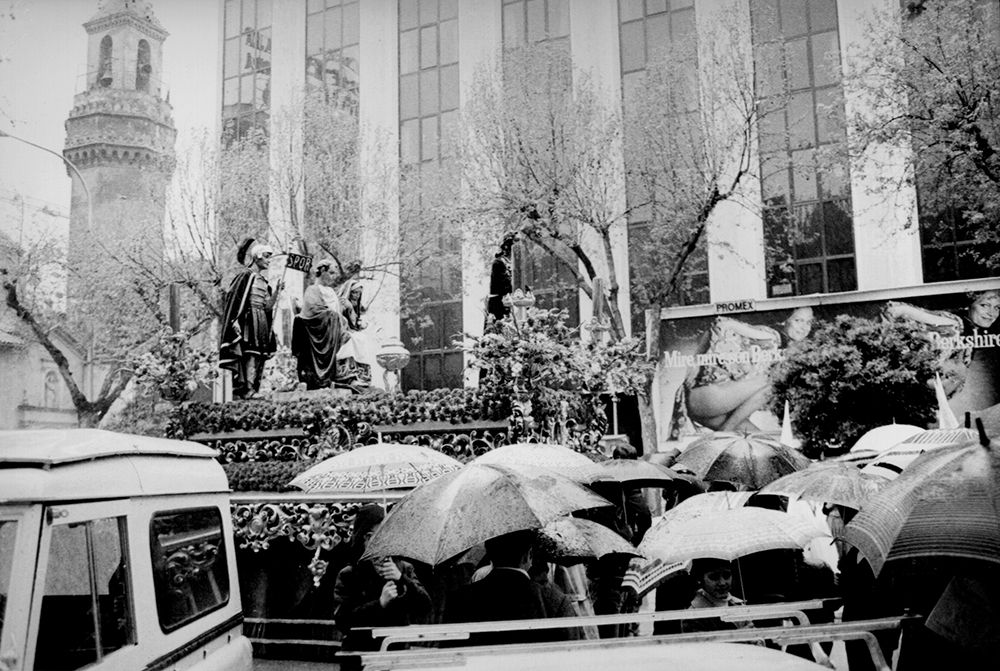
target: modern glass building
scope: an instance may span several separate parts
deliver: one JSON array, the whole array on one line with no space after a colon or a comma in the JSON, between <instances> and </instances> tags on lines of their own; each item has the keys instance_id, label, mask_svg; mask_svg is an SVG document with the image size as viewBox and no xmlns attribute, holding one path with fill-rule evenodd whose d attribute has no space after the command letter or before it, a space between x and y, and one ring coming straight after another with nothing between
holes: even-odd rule
<instances>
[{"instance_id":1,"label":"modern glass building","mask_svg":"<svg viewBox=\"0 0 1000 671\"><path fill-rule=\"evenodd\" d=\"M294 104L296 92L319 88L358 114L362 132L381 132L395 150L379 159L398 165L399 182L379 190L406 246L405 222L422 208L421 176L448 167L454 153L449 141L472 89L477 67L501 56L506 47L548 40L567 50L575 66L600 82L609 102L626 112L649 64L668 48L686 50L697 56L706 39L724 23L734 25L750 42L756 95L779 106L755 131L760 179L743 194L758 205L735 214L723 208L711 223L713 231L696 251L681 303L691 305L879 289L982 276L982 268L955 261L970 235L958 225L950 239L922 240L920 223L949 213L918 213L916 189L902 195L912 207L889 206L848 162L825 161L817 168L816 154L834 155L846 141L845 120L860 102L845 93L842 75L853 52L846 47L870 39L863 14L873 4L842 0L247 0L224 0L222 119L226 133L239 136L256 127L267 131L272 109ZM399 278L384 278L370 313L388 335L398 335L413 354L402 378L405 389L463 385L463 352L453 343L456 334L481 332L486 312L492 255L477 256L456 236L438 235L435 242L444 260L415 272L402 268L403 295L415 291L421 296L421 319L400 319ZM543 305L566 307L576 322L590 315L589 303L546 256L520 242L510 249L513 287L530 285ZM621 237L623 256L643 243L649 213L634 207ZM627 287L630 269L627 262L618 268L620 282ZM689 75L694 82L705 76L695 64ZM629 314L629 292L622 292L621 307ZM621 198L628 199L633 189L623 184ZM888 8L895 0L878 0Z\"/></svg>"}]
</instances>

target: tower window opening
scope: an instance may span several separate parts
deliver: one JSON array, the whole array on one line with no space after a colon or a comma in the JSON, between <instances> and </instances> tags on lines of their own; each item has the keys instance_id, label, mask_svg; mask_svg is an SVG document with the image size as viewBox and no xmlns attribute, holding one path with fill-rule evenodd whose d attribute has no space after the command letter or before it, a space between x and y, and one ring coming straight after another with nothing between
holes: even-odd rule
<instances>
[{"instance_id":1,"label":"tower window opening","mask_svg":"<svg viewBox=\"0 0 1000 671\"><path fill-rule=\"evenodd\" d=\"M135 87L137 91L149 92L149 88L152 69L149 43L144 39L140 39L138 43L136 66L136 82Z\"/></svg>"},{"instance_id":2,"label":"tower window opening","mask_svg":"<svg viewBox=\"0 0 1000 671\"><path fill-rule=\"evenodd\" d=\"M100 52L97 79L98 85L106 88L111 86L112 82L112 50L113 42L109 34L103 37L100 46Z\"/></svg>"}]
</instances>

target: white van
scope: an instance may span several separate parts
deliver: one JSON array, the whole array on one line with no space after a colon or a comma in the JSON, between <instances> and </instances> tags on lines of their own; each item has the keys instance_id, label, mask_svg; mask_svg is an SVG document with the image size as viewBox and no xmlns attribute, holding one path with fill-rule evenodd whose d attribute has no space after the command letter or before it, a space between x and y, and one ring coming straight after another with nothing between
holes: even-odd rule
<instances>
[{"instance_id":1,"label":"white van","mask_svg":"<svg viewBox=\"0 0 1000 671\"><path fill-rule=\"evenodd\" d=\"M247 671L252 668L251 645L241 632L243 619L234 554L227 479L212 450L200 444L86 429L0 432L0 671L145 670Z\"/></svg>"}]
</instances>

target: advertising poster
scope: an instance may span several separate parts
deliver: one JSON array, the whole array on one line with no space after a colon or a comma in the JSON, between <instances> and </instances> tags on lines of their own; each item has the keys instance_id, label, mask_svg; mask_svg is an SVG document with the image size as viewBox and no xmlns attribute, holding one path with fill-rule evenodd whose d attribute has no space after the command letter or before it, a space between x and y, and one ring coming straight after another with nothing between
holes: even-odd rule
<instances>
[{"instance_id":1,"label":"advertising poster","mask_svg":"<svg viewBox=\"0 0 1000 671\"><path fill-rule=\"evenodd\" d=\"M660 344L663 352L660 371L661 419L668 428L667 438L673 441L700 430L780 430L781 420L766 409L771 395L769 372L791 343L809 338L819 324L845 314L872 319L904 319L921 325L940 353L942 383L955 416L961 418L966 411L981 411L1000 402L1000 289L988 289L909 296L893 290L892 297L870 300L834 302L837 297L826 296L811 306L799 298L793 307L662 320Z\"/></svg>"}]
</instances>

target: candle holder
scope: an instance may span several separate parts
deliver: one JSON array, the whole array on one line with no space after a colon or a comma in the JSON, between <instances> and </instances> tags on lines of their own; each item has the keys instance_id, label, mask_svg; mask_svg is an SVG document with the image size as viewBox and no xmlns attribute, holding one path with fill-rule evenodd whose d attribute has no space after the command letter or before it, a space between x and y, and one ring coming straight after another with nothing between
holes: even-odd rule
<instances>
[{"instance_id":1,"label":"candle holder","mask_svg":"<svg viewBox=\"0 0 1000 671\"><path fill-rule=\"evenodd\" d=\"M398 338L389 338L382 346L376 356L376 362L384 369L383 380L387 392L400 391L400 372L409 362L411 355Z\"/></svg>"}]
</instances>

